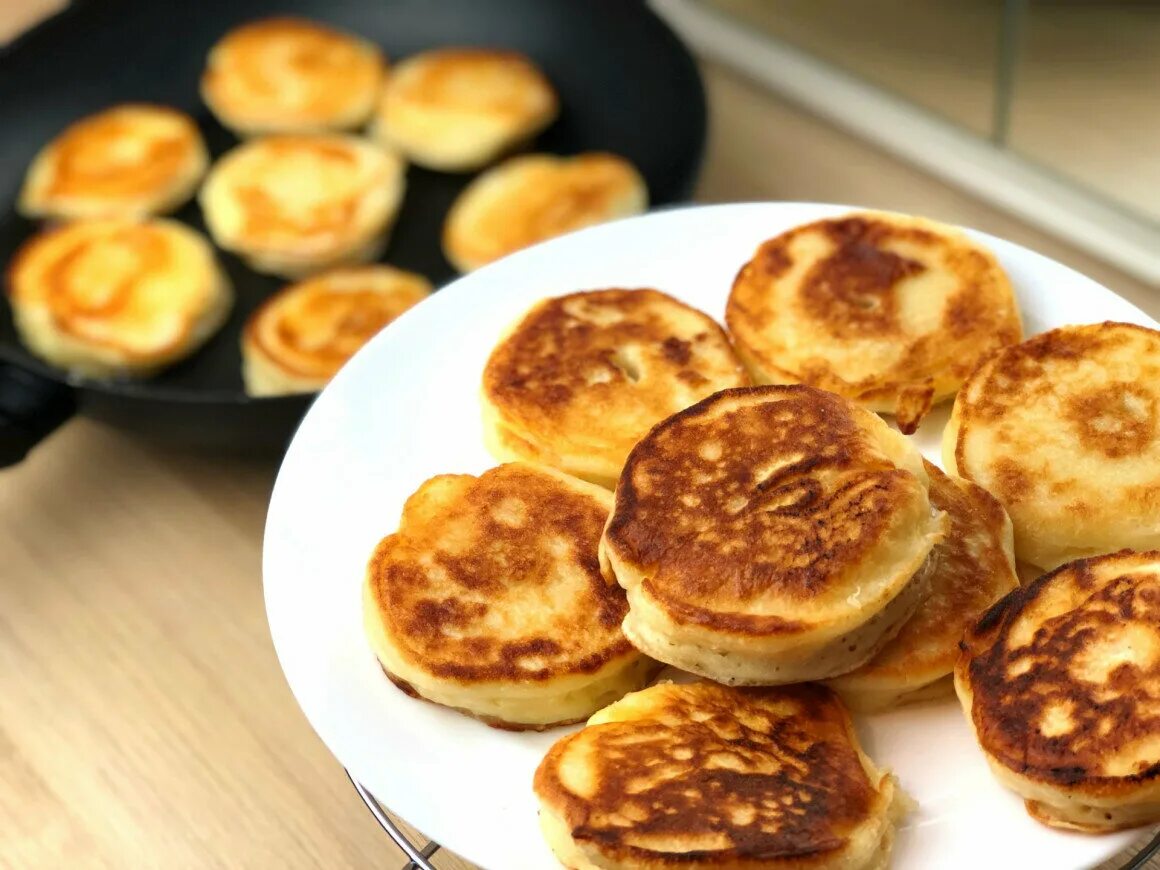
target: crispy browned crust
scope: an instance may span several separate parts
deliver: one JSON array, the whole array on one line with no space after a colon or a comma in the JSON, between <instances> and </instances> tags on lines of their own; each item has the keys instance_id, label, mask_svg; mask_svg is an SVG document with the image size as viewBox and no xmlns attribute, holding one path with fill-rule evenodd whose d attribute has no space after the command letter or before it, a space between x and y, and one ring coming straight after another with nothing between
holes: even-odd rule
<instances>
[{"instance_id":1,"label":"crispy browned crust","mask_svg":"<svg viewBox=\"0 0 1160 870\"><path fill-rule=\"evenodd\" d=\"M1160 658L1155 656L1147 669L1127 660L1110 669L1102 680L1089 679L1074 673L1085 668L1084 659L1108 633L1129 628L1151 637L1151 644L1160 645L1160 577L1156 572L1140 573L1134 569L1160 559L1160 552L1138 553L1127 551L1071 562L1008 594L980 617L964 636L956 672L969 688L972 698L970 714L981 746L992 759L1024 777L1091 797L1116 797L1160 780L1160 760L1141 760L1133 774L1106 775L1105 761L1132 743L1160 736ZM1065 595L1069 607L1048 619L1036 619L1028 644L1013 647L1011 637L1021 617L1032 618L1036 607ZM1063 707L1069 711L1070 727L1044 734L1043 721L1048 710Z\"/></svg>"},{"instance_id":2,"label":"crispy browned crust","mask_svg":"<svg viewBox=\"0 0 1160 870\"><path fill-rule=\"evenodd\" d=\"M999 502L984 489L968 481L949 478L937 466L923 460L930 481L929 496L933 507L946 513L949 519L947 534L934 548L928 558L932 590L895 638L867 665L852 675L867 674L877 677L903 677L916 671L929 672L936 679L951 673L959 652L958 643L964 632L985 610L1019 584L1008 555L1010 533L1006 514Z\"/></svg>"},{"instance_id":3,"label":"crispy browned crust","mask_svg":"<svg viewBox=\"0 0 1160 870\"><path fill-rule=\"evenodd\" d=\"M383 627L408 662L437 678L467 684L498 681L543 682L574 674L594 674L610 662L634 651L619 629L628 606L622 590L602 578L596 552L606 513L600 502L545 471L530 466L508 465L489 470L477 478L459 476L464 486L452 504L441 506L438 515L415 519L424 498L423 487L407 502L399 532L383 538L369 561L368 578ZM536 595L563 564L584 577L584 586L575 590L573 607L539 608L521 625L512 625L509 611ZM495 637L484 621L490 616L508 623L506 637ZM514 526L505 514L518 509L522 523ZM462 546L445 543L452 538L459 539Z\"/></svg>"},{"instance_id":4,"label":"crispy browned crust","mask_svg":"<svg viewBox=\"0 0 1160 870\"><path fill-rule=\"evenodd\" d=\"M750 383L722 328L707 315L655 289L606 289L568 294L539 302L493 351L484 369L482 386L485 397L517 437L521 435L549 448L568 445L601 444L623 457L649 428L674 412L721 389Z\"/></svg>"},{"instance_id":5,"label":"crispy browned crust","mask_svg":"<svg viewBox=\"0 0 1160 870\"><path fill-rule=\"evenodd\" d=\"M657 425L631 452L616 490L616 503L604 535L607 543L631 564L650 567L643 588L677 621L759 636L800 631L804 627L797 620L745 613L745 604L770 589L787 598L805 601L826 593L848 567L861 561L890 523L895 506L921 485L914 475L871 453L849 403L837 395L804 385L741 388L721 391ZM716 403L747 396L755 400L719 418L711 413ZM721 446L706 455L702 448L709 443Z\"/></svg>"},{"instance_id":6,"label":"crispy browned crust","mask_svg":"<svg viewBox=\"0 0 1160 870\"><path fill-rule=\"evenodd\" d=\"M882 808L878 782L872 782L858 750L851 719L835 695L819 685L806 684L777 688L730 688L706 682L680 686L660 686L672 696L643 718L598 724L561 739L549 751L535 773L534 788L543 803L563 818L573 838L619 866L678 867L694 862L771 866L808 857L821 863L846 845L850 832ZM580 796L568 788L561 779L560 764L577 740L591 747L593 793ZM694 841L714 836L728 842L720 848L676 852L656 850L634 844L641 835Z\"/></svg>"},{"instance_id":7,"label":"crispy browned crust","mask_svg":"<svg viewBox=\"0 0 1160 870\"><path fill-rule=\"evenodd\" d=\"M967 380L956 404L959 426L953 452L960 475L977 475L965 457L965 443L976 425L984 425L1002 418L1008 409L1054 401L1055 386L1045 367L1049 364L1099 360L1099 355L1124 345L1133 333L1153 339L1160 353L1160 332L1134 324L1107 322L1077 326L1067 326L1044 332L1014 346L1006 347L985 360ZM1116 382L1083 394L1068 397L1061 416L1071 425L1069 436L1076 439L1078 448L1115 459L1137 455L1160 438L1160 413L1155 396L1155 386ZM1033 485L1027 470L1009 456L999 456L994 462L989 480L991 491L1006 505L1026 500ZM1160 500L1160 489L1138 493L1141 507L1155 506ZM1136 415L1125 413L1125 398L1142 404L1147 413ZM1083 511L1083 503L1076 503L1073 509ZM1113 418L1118 426L1106 425Z\"/></svg>"},{"instance_id":8,"label":"crispy browned crust","mask_svg":"<svg viewBox=\"0 0 1160 870\"><path fill-rule=\"evenodd\" d=\"M763 243L737 275L728 301L726 321L741 353L768 382L805 382L869 404L893 404L902 432L913 432L935 398L949 395L987 352L1019 340L1022 328L1007 277L995 259L963 236L927 222L918 225L885 215L866 213L822 220L796 227ZM802 327L837 341L859 342L883 338L906 346L895 364L868 376L854 377L839 364L818 354L808 361L788 360L785 346L770 333L785 317L793 317ZM937 269L956 285L944 303L940 324L920 335L902 326L897 288L902 281ZM791 310L771 303L769 286L796 265L791 250L799 236L821 232L836 246L832 253L810 266L794 289L795 304ZM888 250L888 244L907 243L918 259Z\"/></svg>"}]
</instances>

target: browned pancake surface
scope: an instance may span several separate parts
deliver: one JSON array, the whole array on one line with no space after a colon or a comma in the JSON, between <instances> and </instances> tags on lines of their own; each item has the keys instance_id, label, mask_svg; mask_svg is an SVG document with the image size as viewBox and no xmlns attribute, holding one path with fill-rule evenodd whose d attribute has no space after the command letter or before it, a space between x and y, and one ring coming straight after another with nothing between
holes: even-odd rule
<instances>
[{"instance_id":1,"label":"browned pancake surface","mask_svg":"<svg viewBox=\"0 0 1160 870\"><path fill-rule=\"evenodd\" d=\"M486 398L515 432L563 453L569 446L610 452L621 462L631 448L655 423L720 389L748 383L748 378L720 326L706 315L655 289L611 289L574 293L542 301L496 348L485 367L482 386Z\"/></svg>"},{"instance_id":2,"label":"browned pancake surface","mask_svg":"<svg viewBox=\"0 0 1160 870\"><path fill-rule=\"evenodd\" d=\"M544 682L569 674L591 674L632 649L619 629L627 608L623 591L601 578L596 550L608 509L602 498L580 490L557 475L532 467L515 464L497 467L476 478L466 475L443 475L430 480L406 503L399 531L383 539L371 559L368 576L383 623L403 656L436 677L464 682L519 680Z\"/></svg>"},{"instance_id":3,"label":"browned pancake surface","mask_svg":"<svg viewBox=\"0 0 1160 870\"><path fill-rule=\"evenodd\" d=\"M1107 796L1160 778L1160 553L1122 553L1070 563L1011 593L987 612L964 638L962 668L973 696L972 716L981 745L992 757L1015 772L1051 785Z\"/></svg>"},{"instance_id":4,"label":"browned pancake surface","mask_svg":"<svg viewBox=\"0 0 1160 870\"><path fill-rule=\"evenodd\" d=\"M896 467L870 440L854 416L865 413L834 394L802 385L745 388L723 391L658 425L631 453L617 489L617 500L605 539L625 559L648 573L643 586L679 622L712 626L733 632L765 635L799 630L808 625L812 607L853 593L846 582L851 570L861 565L894 526L896 507L926 500L922 483L911 473ZM761 613L772 609L788 612L801 608L803 619Z\"/></svg>"},{"instance_id":5,"label":"browned pancake surface","mask_svg":"<svg viewBox=\"0 0 1160 870\"><path fill-rule=\"evenodd\" d=\"M739 689L699 683L655 687L645 692L663 696L638 718L595 724L554 744L537 771L534 785L541 799L562 817L577 842L596 847L603 856L637 866L675 866L694 861L740 866L735 862L819 859L844 847L853 828L866 821L881 802L877 782L871 782L857 749L849 716L831 691L810 684L774 689ZM585 759L584 792L573 791L568 766ZM674 842L686 848L674 854Z\"/></svg>"},{"instance_id":6,"label":"browned pancake surface","mask_svg":"<svg viewBox=\"0 0 1160 870\"><path fill-rule=\"evenodd\" d=\"M994 349L1020 340L1021 326L1008 281L995 259L952 228L898 215L867 213L823 220L794 228L764 243L736 277L727 310L727 323L743 355L766 382L805 382L865 403L876 410L895 410L903 432L912 432L933 401L951 394L981 358Z\"/></svg>"}]
</instances>

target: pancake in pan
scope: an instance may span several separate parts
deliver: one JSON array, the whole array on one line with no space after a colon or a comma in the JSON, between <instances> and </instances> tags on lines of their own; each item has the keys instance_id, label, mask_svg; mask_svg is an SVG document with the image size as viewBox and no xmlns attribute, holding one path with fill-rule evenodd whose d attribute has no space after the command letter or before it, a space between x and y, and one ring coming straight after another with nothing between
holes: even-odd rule
<instances>
[{"instance_id":1,"label":"pancake in pan","mask_svg":"<svg viewBox=\"0 0 1160 870\"><path fill-rule=\"evenodd\" d=\"M386 62L376 45L330 27L301 18L277 17L250 22L230 31L211 49L200 85L202 98L221 123L241 136L275 133L306 133L352 130L363 125L372 113L385 72Z\"/></svg>"},{"instance_id":2,"label":"pancake in pan","mask_svg":"<svg viewBox=\"0 0 1160 870\"><path fill-rule=\"evenodd\" d=\"M612 489L631 447L657 422L720 389L747 384L749 379L720 327L706 315L659 291L610 289L574 293L538 302L494 349L483 372L482 396L486 438L490 451L500 459L524 459L543 463Z\"/></svg>"},{"instance_id":3,"label":"pancake in pan","mask_svg":"<svg viewBox=\"0 0 1160 870\"><path fill-rule=\"evenodd\" d=\"M233 302L233 291L208 242L199 234L178 222L162 219L138 221L109 219L71 222L36 235L23 245L9 264L9 294L15 324L23 342L35 354L53 365L92 377L149 375L199 348L225 321Z\"/></svg>"},{"instance_id":4,"label":"pancake in pan","mask_svg":"<svg viewBox=\"0 0 1160 870\"><path fill-rule=\"evenodd\" d=\"M1110 831L1160 822L1160 552L1124 552L1069 563L1003 598L966 634L955 672L956 689L981 747L999 781L1023 797L1030 815L1052 827L1092 832Z\"/></svg>"},{"instance_id":5,"label":"pancake in pan","mask_svg":"<svg viewBox=\"0 0 1160 870\"><path fill-rule=\"evenodd\" d=\"M956 401L943 441L944 465L994 493L1013 520L1016 558L1047 569L1075 558L1119 550L1160 548L1160 332L1131 324L1104 323L1056 328L991 356L969 378Z\"/></svg>"},{"instance_id":6,"label":"pancake in pan","mask_svg":"<svg viewBox=\"0 0 1160 870\"><path fill-rule=\"evenodd\" d=\"M468 272L511 253L544 240L591 225L643 212L647 208L648 195L644 180L629 161L612 154L592 152L566 158L540 154L512 158L478 176L461 192L449 211L443 230L443 252L450 263L461 272Z\"/></svg>"},{"instance_id":7,"label":"pancake in pan","mask_svg":"<svg viewBox=\"0 0 1160 870\"><path fill-rule=\"evenodd\" d=\"M835 395L803 384L724 390L657 425L631 452L617 486L615 506L601 542L601 566L627 590L630 609L622 628L636 648L667 664L728 684L770 685L830 677L852 670L870 660L899 630L927 592L927 575L920 571L933 545L942 537L946 518L932 508L927 492L927 475L916 447L877 416Z\"/></svg>"},{"instance_id":8,"label":"pancake in pan","mask_svg":"<svg viewBox=\"0 0 1160 870\"><path fill-rule=\"evenodd\" d=\"M1009 280L993 255L958 229L921 219L892 213L865 212L817 221L788 231L763 243L735 279L725 319L738 351L759 383L806 383L838 393L875 411L894 413L903 432L912 433L933 403L952 397L979 360L995 349L1021 340L1021 323Z\"/></svg>"},{"instance_id":9,"label":"pancake in pan","mask_svg":"<svg viewBox=\"0 0 1160 870\"><path fill-rule=\"evenodd\" d=\"M476 170L538 134L558 115L558 100L550 83L530 59L518 53L475 48L441 48L410 57L394 68L382 92L371 130L373 136L419 165L436 170L456 172Z\"/></svg>"},{"instance_id":10,"label":"pancake in pan","mask_svg":"<svg viewBox=\"0 0 1160 870\"><path fill-rule=\"evenodd\" d=\"M619 627L626 608L623 591L602 579L595 553L612 496L607 491L548 469L512 463L490 470L479 477L443 474L427 481L406 502L398 531L382 540L371 558L364 593L365 626L372 646L387 675L403 690L507 729L538 729L582 720L594 711L643 685L653 666L626 641Z\"/></svg>"},{"instance_id":11,"label":"pancake in pan","mask_svg":"<svg viewBox=\"0 0 1160 870\"><path fill-rule=\"evenodd\" d=\"M141 104L122 104L76 121L40 150L29 169L16 207L26 217L68 220L90 218L138 218L174 211L192 197L206 170L209 159L200 132L190 116L166 107Z\"/></svg>"},{"instance_id":12,"label":"pancake in pan","mask_svg":"<svg viewBox=\"0 0 1160 870\"><path fill-rule=\"evenodd\" d=\"M1019 585L1014 564L1011 524L1001 505L980 486L946 475L930 462L923 462L930 481L929 496L933 507L946 513L949 520L946 537L932 548L925 569L930 579L930 591L898 634L871 661L854 671L827 681L854 710L878 710L897 704L953 694L952 673L963 634L982 612Z\"/></svg>"},{"instance_id":13,"label":"pancake in pan","mask_svg":"<svg viewBox=\"0 0 1160 870\"><path fill-rule=\"evenodd\" d=\"M319 391L348 359L385 326L431 293L431 284L421 276L382 264L333 270L292 285L271 296L249 317L242 336L243 375L247 393L256 396Z\"/></svg>"},{"instance_id":14,"label":"pancake in pan","mask_svg":"<svg viewBox=\"0 0 1160 870\"><path fill-rule=\"evenodd\" d=\"M251 140L227 153L213 166L199 196L207 225L218 245L241 256L256 270L294 279L332 267L366 262L380 255L403 198L406 168L400 159L363 138L339 135L284 135Z\"/></svg>"},{"instance_id":15,"label":"pancake in pan","mask_svg":"<svg viewBox=\"0 0 1160 870\"><path fill-rule=\"evenodd\" d=\"M877 768L861 749L848 714L834 694L817 685L803 685L773 689L739 689L698 682L686 685L660 684L632 694L593 716L583 730L560 739L548 752L533 778L543 833L560 862L573 870L718 870L766 868L880 870L888 865L897 821L905 814L909 802L892 775Z\"/></svg>"}]
</instances>

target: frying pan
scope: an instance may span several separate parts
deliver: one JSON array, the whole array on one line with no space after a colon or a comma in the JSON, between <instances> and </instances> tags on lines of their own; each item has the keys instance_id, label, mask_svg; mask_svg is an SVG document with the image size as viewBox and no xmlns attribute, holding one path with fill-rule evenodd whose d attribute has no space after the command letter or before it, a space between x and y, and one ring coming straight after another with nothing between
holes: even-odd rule
<instances>
[{"instance_id":1,"label":"frying pan","mask_svg":"<svg viewBox=\"0 0 1160 870\"><path fill-rule=\"evenodd\" d=\"M705 129L704 93L694 61L678 40L641 0L201 0L195 3L161 3L154 0L77 0L68 10L48 20L0 52L0 262L7 263L16 249L37 227L12 211L24 171L39 147L72 121L118 101L151 101L179 107L195 117L215 157L237 141L213 119L198 98L197 84L208 49L229 27L260 16L289 13L328 22L379 43L393 60L433 46L456 44L513 48L529 55L541 65L560 93L562 114L533 147L560 154L598 149L616 152L635 162L647 181L653 206L688 198L701 159ZM149 435L212 448L281 448L309 404L310 396L251 399L243 392L239 336L248 313L285 282L252 272L234 257L218 252L238 295L228 324L199 353L157 376L143 381L77 379L36 360L19 343L6 299L0 303L0 466L11 464L77 412ZM441 174L410 167L406 197L385 260L424 274L438 286L455 274L438 248L443 215L471 176ZM197 204L189 204L176 217L204 232Z\"/></svg>"}]
</instances>

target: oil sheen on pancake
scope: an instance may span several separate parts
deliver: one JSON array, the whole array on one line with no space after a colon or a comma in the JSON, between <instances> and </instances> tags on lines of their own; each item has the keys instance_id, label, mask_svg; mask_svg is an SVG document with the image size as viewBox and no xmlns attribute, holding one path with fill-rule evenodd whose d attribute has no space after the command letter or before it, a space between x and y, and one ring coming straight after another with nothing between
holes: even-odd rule
<instances>
[{"instance_id":1,"label":"oil sheen on pancake","mask_svg":"<svg viewBox=\"0 0 1160 870\"><path fill-rule=\"evenodd\" d=\"M612 154L595 152L566 157L539 154L514 157L480 175L463 190L450 209L443 229L443 248L446 258L461 272L471 271L515 251L556 236L613 219L641 213L648 207L648 192L642 177L629 161Z\"/></svg>"},{"instance_id":2,"label":"oil sheen on pancake","mask_svg":"<svg viewBox=\"0 0 1160 870\"><path fill-rule=\"evenodd\" d=\"M943 441L944 465L994 493L1013 520L1017 559L1049 569L1069 560L1130 547L1137 550L1160 548L1160 331L1130 324L1104 323L1059 328L1039 335L988 358L969 379L957 399Z\"/></svg>"},{"instance_id":3,"label":"oil sheen on pancake","mask_svg":"<svg viewBox=\"0 0 1160 870\"><path fill-rule=\"evenodd\" d=\"M544 300L531 309L493 351L484 369L482 392L486 437L493 454L502 459L518 458L541 462L612 489L631 448L655 423L720 389L748 384L748 377L719 325L702 313L659 291L610 289L575 293Z\"/></svg>"},{"instance_id":4,"label":"oil sheen on pancake","mask_svg":"<svg viewBox=\"0 0 1160 870\"><path fill-rule=\"evenodd\" d=\"M959 652L958 644L964 632L982 612L1019 585L1014 564L1011 523L1001 505L989 493L972 483L947 476L933 464L924 462L930 482L929 495L933 507L946 513L949 520L946 537L933 548L925 566L931 590L898 634L865 666L828 682L854 710L880 710L895 704L953 694L950 677Z\"/></svg>"},{"instance_id":5,"label":"oil sheen on pancake","mask_svg":"<svg viewBox=\"0 0 1160 870\"><path fill-rule=\"evenodd\" d=\"M966 635L955 673L956 688L981 747L998 779L1025 799L1029 814L1049 826L1092 832L1108 831L1160 822L1160 552L1124 552L1069 563L1014 592L990 609Z\"/></svg>"},{"instance_id":6,"label":"oil sheen on pancake","mask_svg":"<svg viewBox=\"0 0 1160 870\"><path fill-rule=\"evenodd\" d=\"M288 17L276 17L247 23L231 31L211 49L201 83L202 98L223 124L243 136L270 133L300 133L351 130L364 124L373 110L385 72L385 61L377 45L307 19Z\"/></svg>"},{"instance_id":7,"label":"oil sheen on pancake","mask_svg":"<svg viewBox=\"0 0 1160 870\"><path fill-rule=\"evenodd\" d=\"M891 774L877 768L861 750L849 716L837 698L822 686L803 685L773 689L736 689L703 682L683 685L661 684L630 695L592 717L585 729L560 739L541 762L534 779L543 833L561 863L573 870L718 870L766 868L881 870L889 864L896 822L906 812L908 801Z\"/></svg>"},{"instance_id":8,"label":"oil sheen on pancake","mask_svg":"<svg viewBox=\"0 0 1160 870\"><path fill-rule=\"evenodd\" d=\"M656 426L631 452L617 487L615 505L601 544L602 567L627 590L630 609L623 628L632 643L651 656L679 668L729 684L779 684L835 676L863 665L902 627L927 591L924 561L943 533L946 517L933 509L927 494L928 477L916 447L877 416L836 395L803 384L724 390Z\"/></svg>"},{"instance_id":9,"label":"oil sheen on pancake","mask_svg":"<svg viewBox=\"0 0 1160 870\"><path fill-rule=\"evenodd\" d=\"M345 135L281 135L252 140L225 154L212 169L200 195L207 224L218 245L243 257L255 270L295 278L335 266L358 264L375 258L381 252L403 197L405 167L400 159L366 140Z\"/></svg>"},{"instance_id":10,"label":"oil sheen on pancake","mask_svg":"<svg viewBox=\"0 0 1160 870\"><path fill-rule=\"evenodd\" d=\"M23 215L34 218L76 219L89 218L137 218L173 211L190 199L205 172L209 160L200 132L191 118L183 113L166 107L143 104L118 105L74 122L40 151L30 168L17 206Z\"/></svg>"},{"instance_id":11,"label":"oil sheen on pancake","mask_svg":"<svg viewBox=\"0 0 1160 870\"><path fill-rule=\"evenodd\" d=\"M250 395L275 395L319 390L365 343L406 310L430 294L432 285L420 275L383 265L374 265L333 270L290 286L269 298L250 316L243 334L243 370L247 391Z\"/></svg>"},{"instance_id":12,"label":"oil sheen on pancake","mask_svg":"<svg viewBox=\"0 0 1160 870\"><path fill-rule=\"evenodd\" d=\"M550 83L530 59L516 52L473 48L440 48L412 56L393 69L383 91L372 127L372 135L421 166L442 171L467 171L478 169L536 135L556 117L559 102Z\"/></svg>"},{"instance_id":13,"label":"oil sheen on pancake","mask_svg":"<svg viewBox=\"0 0 1160 870\"><path fill-rule=\"evenodd\" d=\"M148 375L194 351L225 321L234 299L231 288L207 241L193 230L172 220L93 220L68 223L31 237L9 263L9 295L15 323L23 342L40 357L57 366L86 376Z\"/></svg>"},{"instance_id":14,"label":"oil sheen on pancake","mask_svg":"<svg viewBox=\"0 0 1160 870\"><path fill-rule=\"evenodd\" d=\"M726 322L740 353L759 383L806 383L838 393L875 411L894 413L903 432L912 433L933 403L952 397L979 360L994 350L1021 340L1021 323L1009 280L993 254L953 227L903 215L867 212L827 219L794 228L765 242L736 277L727 307Z\"/></svg>"},{"instance_id":15,"label":"oil sheen on pancake","mask_svg":"<svg viewBox=\"0 0 1160 870\"><path fill-rule=\"evenodd\" d=\"M427 481L407 500L398 530L381 541L370 560L364 598L365 623L370 642L389 678L405 691L509 729L538 729L579 720L642 685L654 666L632 648L619 629L626 607L623 591L603 579L595 553L611 500L609 492L542 467L510 463L480 475L441 475Z\"/></svg>"}]
</instances>

